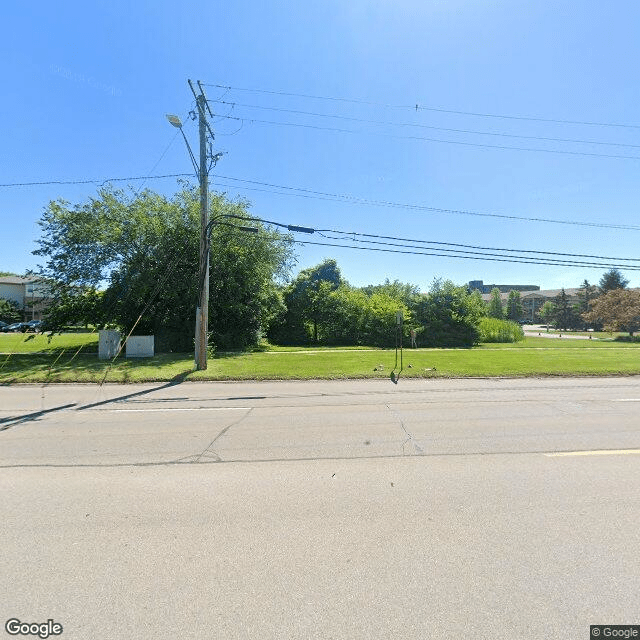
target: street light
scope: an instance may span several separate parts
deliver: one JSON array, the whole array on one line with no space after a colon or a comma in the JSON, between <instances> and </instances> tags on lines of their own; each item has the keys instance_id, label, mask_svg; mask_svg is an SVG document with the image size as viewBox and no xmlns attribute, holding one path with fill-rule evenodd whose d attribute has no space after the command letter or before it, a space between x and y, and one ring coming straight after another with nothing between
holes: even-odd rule
<instances>
[{"instance_id":1,"label":"street light","mask_svg":"<svg viewBox=\"0 0 640 640\"><path fill-rule=\"evenodd\" d=\"M193 165L196 173L196 177L200 178L200 170L197 163L194 155L187 139L184 133L181 119L177 115L171 114L166 114L167 119L171 125L180 130L186 145Z\"/></svg>"}]
</instances>

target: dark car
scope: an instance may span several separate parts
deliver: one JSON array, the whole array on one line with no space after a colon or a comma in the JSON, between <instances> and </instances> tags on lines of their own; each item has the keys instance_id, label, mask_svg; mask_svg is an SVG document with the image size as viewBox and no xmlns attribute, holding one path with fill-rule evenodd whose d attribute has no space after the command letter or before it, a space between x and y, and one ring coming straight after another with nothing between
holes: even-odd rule
<instances>
[{"instance_id":1,"label":"dark car","mask_svg":"<svg viewBox=\"0 0 640 640\"><path fill-rule=\"evenodd\" d=\"M0 332L4 332L8 326L8 325L6 322L0 321Z\"/></svg>"},{"instance_id":2,"label":"dark car","mask_svg":"<svg viewBox=\"0 0 640 640\"><path fill-rule=\"evenodd\" d=\"M27 331L31 331L38 332L43 330L43 324L41 320L33 320L26 323L27 327Z\"/></svg>"},{"instance_id":3,"label":"dark car","mask_svg":"<svg viewBox=\"0 0 640 640\"><path fill-rule=\"evenodd\" d=\"M27 323L22 322L19 322L8 325L5 329L6 332L26 332L28 328L28 327Z\"/></svg>"}]
</instances>

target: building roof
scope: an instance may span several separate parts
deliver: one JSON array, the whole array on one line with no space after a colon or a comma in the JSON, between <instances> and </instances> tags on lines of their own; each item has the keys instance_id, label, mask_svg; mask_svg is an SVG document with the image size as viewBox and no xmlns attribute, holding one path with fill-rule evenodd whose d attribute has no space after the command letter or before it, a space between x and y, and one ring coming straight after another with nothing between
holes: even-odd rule
<instances>
[{"instance_id":1,"label":"building roof","mask_svg":"<svg viewBox=\"0 0 640 640\"><path fill-rule=\"evenodd\" d=\"M521 300L532 299L538 299L542 298L551 300L562 293L562 289L555 289L553 290L544 290L520 292L520 296ZM565 288L564 290L568 298L576 298L581 288ZM501 292L501 299L504 301L508 300L509 293ZM491 298L491 294L482 294L482 299L489 302Z\"/></svg>"},{"instance_id":2,"label":"building roof","mask_svg":"<svg viewBox=\"0 0 640 640\"><path fill-rule=\"evenodd\" d=\"M34 282L40 281L40 278L36 277L7 276L2 276L4 277L0 277L0 284L28 284Z\"/></svg>"}]
</instances>

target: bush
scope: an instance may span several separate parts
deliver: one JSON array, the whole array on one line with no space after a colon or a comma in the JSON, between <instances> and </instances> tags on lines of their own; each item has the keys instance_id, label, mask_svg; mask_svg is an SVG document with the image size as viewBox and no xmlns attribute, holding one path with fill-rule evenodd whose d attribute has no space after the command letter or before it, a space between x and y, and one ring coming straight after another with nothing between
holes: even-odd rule
<instances>
[{"instance_id":1,"label":"bush","mask_svg":"<svg viewBox=\"0 0 640 640\"><path fill-rule=\"evenodd\" d=\"M501 320L494 318L485 317L480 320L479 326L480 342L487 343L509 343L518 342L524 339L524 332L522 328L518 323L511 321Z\"/></svg>"},{"instance_id":2,"label":"bush","mask_svg":"<svg viewBox=\"0 0 640 640\"><path fill-rule=\"evenodd\" d=\"M617 336L614 341L620 342L635 343L639 343L640 341L640 336Z\"/></svg>"}]
</instances>

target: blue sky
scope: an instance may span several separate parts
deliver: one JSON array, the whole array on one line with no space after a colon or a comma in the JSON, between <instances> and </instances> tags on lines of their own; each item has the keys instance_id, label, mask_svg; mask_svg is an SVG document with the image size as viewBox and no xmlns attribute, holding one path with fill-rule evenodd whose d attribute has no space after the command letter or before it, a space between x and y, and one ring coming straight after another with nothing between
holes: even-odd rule
<instances>
[{"instance_id":1,"label":"blue sky","mask_svg":"<svg viewBox=\"0 0 640 640\"><path fill-rule=\"evenodd\" d=\"M194 106L187 78L203 81L214 112L215 150L225 152L212 175L213 188L252 200L252 213L273 220L318 228L513 250L520 258L544 256L523 251L543 251L634 259L640 236L640 116L640 86L634 69L640 57L640 6L637 2L441 0L370 0L183 2L12 3L4 7L1 183L80 180L184 173L192 169L183 141L165 119L166 112L185 116ZM543 288L576 287L586 278L596 283L606 268L579 268L365 251L323 246L298 246L298 270L335 257L345 278L356 286L397 279L426 288L436 276L461 284L477 278L487 283L536 284ZM31 252L40 231L36 223L50 199L82 203L96 193L96 185L0 186L1 270L21 272L38 264ZM148 180L144 186L169 195L179 189L175 178ZM197 125L187 119L186 134L197 148ZM640 271L622 270L634 286L640 286ZM536 222L532 217L573 223Z\"/></svg>"}]
</instances>

